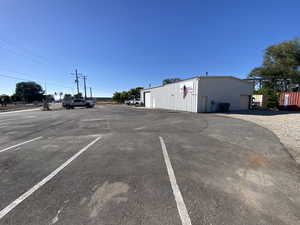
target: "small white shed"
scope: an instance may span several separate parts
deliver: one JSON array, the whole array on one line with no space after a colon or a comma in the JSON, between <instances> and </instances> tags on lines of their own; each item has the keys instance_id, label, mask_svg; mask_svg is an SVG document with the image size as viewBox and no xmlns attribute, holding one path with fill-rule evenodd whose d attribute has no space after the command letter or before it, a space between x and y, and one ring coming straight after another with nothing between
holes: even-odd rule
<instances>
[{"instance_id":1,"label":"small white shed","mask_svg":"<svg viewBox=\"0 0 300 225\"><path fill-rule=\"evenodd\" d=\"M196 77L173 83L151 88L143 89L141 91L141 100L147 108L157 108L197 112L213 112L218 110L219 103L230 103L230 110L244 110L249 108L249 105L254 86L253 82L248 80L244 80L230 76L204 76L202 77Z\"/></svg>"}]
</instances>

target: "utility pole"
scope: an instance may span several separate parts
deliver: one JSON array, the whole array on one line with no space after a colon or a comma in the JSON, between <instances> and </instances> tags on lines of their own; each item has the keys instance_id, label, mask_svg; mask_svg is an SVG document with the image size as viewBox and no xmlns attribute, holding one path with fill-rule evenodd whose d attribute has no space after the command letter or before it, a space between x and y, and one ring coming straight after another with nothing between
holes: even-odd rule
<instances>
[{"instance_id":1,"label":"utility pole","mask_svg":"<svg viewBox=\"0 0 300 225\"><path fill-rule=\"evenodd\" d=\"M45 81L45 99L43 105L43 109L44 111L48 111L49 109L48 99L47 92L47 86Z\"/></svg>"},{"instance_id":2,"label":"utility pole","mask_svg":"<svg viewBox=\"0 0 300 225\"><path fill-rule=\"evenodd\" d=\"M90 97L92 100L92 87L90 87Z\"/></svg>"},{"instance_id":3,"label":"utility pole","mask_svg":"<svg viewBox=\"0 0 300 225\"><path fill-rule=\"evenodd\" d=\"M79 76L83 74L79 73L78 73L77 69L75 69L75 73L71 73L71 75L75 75L75 82L77 86L77 93L79 96Z\"/></svg>"},{"instance_id":4,"label":"utility pole","mask_svg":"<svg viewBox=\"0 0 300 225\"><path fill-rule=\"evenodd\" d=\"M77 85L77 94L79 94L79 82L77 69L75 69L75 74L76 78L75 81Z\"/></svg>"},{"instance_id":5,"label":"utility pole","mask_svg":"<svg viewBox=\"0 0 300 225\"><path fill-rule=\"evenodd\" d=\"M47 95L47 85L45 80L44 84L45 88L45 95Z\"/></svg>"},{"instance_id":6,"label":"utility pole","mask_svg":"<svg viewBox=\"0 0 300 225\"><path fill-rule=\"evenodd\" d=\"M87 76L82 76L82 77L84 81L84 86L85 100L87 98L86 87L86 82Z\"/></svg>"}]
</instances>

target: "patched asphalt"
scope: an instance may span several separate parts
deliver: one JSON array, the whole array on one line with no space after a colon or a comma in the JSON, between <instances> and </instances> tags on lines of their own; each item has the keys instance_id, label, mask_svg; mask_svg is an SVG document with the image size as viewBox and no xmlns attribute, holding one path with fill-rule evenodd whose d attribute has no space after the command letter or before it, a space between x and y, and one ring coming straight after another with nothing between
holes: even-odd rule
<instances>
[{"instance_id":1,"label":"patched asphalt","mask_svg":"<svg viewBox=\"0 0 300 225\"><path fill-rule=\"evenodd\" d=\"M176 178L192 224L215 225L300 225L300 167L295 163L279 140L272 132L255 124L240 120L209 114L200 114L162 110L152 110L114 105L107 105L89 109L62 110L47 112L38 111L6 114L0 115L0 124L5 124L0 129L0 150L37 137L43 138L0 153L0 210L3 209L99 136L102 138L62 170L57 175L18 205L0 220L0 224L32 225L69 224L75 225L146 224L182 224L179 214L162 152L159 136L164 140Z\"/></svg>"}]
</instances>

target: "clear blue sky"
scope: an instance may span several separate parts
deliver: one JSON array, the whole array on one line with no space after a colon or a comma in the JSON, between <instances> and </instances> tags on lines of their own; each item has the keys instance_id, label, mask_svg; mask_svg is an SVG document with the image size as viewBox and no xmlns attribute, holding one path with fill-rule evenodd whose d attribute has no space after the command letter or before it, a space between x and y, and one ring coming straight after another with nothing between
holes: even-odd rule
<instances>
[{"instance_id":1,"label":"clear blue sky","mask_svg":"<svg viewBox=\"0 0 300 225\"><path fill-rule=\"evenodd\" d=\"M46 81L48 93L56 91L73 92L74 80L69 74L76 68L88 76L88 86L93 86L96 96L110 96L113 92L127 89L138 86L159 85L164 78L174 77L187 78L192 76L201 75L208 71L210 75L231 75L244 78L252 68L261 64L263 51L267 46L283 41L299 37L300 5L300 0L287 0L283 1L275 0L206 0L181 1L175 0L67 0L0 0L0 7L0 74L4 74L39 81L42 85ZM0 93L13 93L16 80L8 78L0 77Z\"/></svg>"}]
</instances>

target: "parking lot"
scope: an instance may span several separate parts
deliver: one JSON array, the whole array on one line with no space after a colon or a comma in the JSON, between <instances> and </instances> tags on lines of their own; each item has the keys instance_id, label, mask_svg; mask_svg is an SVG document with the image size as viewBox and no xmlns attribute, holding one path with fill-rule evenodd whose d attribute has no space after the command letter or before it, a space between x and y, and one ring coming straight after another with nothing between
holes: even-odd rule
<instances>
[{"instance_id":1,"label":"parking lot","mask_svg":"<svg viewBox=\"0 0 300 225\"><path fill-rule=\"evenodd\" d=\"M270 131L253 123L237 119L209 114L201 114L160 110L150 110L115 105L104 105L89 109L62 110L45 112L41 111L30 111L0 115L0 224L13 225L50 225L54 224L93 225L169 224L234 225L296 225L300 224L300 167L290 156L278 138Z\"/></svg>"}]
</instances>

